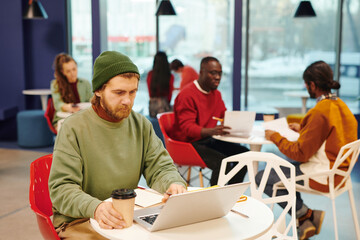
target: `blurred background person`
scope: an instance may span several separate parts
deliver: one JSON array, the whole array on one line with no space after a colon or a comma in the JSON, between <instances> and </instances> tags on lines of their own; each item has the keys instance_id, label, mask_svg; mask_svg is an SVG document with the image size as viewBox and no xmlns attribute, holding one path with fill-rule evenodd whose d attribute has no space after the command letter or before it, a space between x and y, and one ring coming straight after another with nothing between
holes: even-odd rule
<instances>
[{"instance_id":1,"label":"blurred background person","mask_svg":"<svg viewBox=\"0 0 360 240\"><path fill-rule=\"evenodd\" d=\"M188 65L184 65L180 60L176 59L171 62L170 67L171 70L181 75L180 90L181 90L189 83L190 83L199 78L199 76L195 69Z\"/></svg>"},{"instance_id":2,"label":"blurred background person","mask_svg":"<svg viewBox=\"0 0 360 240\"><path fill-rule=\"evenodd\" d=\"M166 53L160 51L155 54L153 65L153 69L148 73L147 78L147 82L149 93L150 98L149 103L149 113L150 117L154 117L155 118L158 113L167 112L172 110L170 104L174 87L174 76L171 72L169 64Z\"/></svg>"},{"instance_id":3,"label":"blurred background person","mask_svg":"<svg viewBox=\"0 0 360 240\"><path fill-rule=\"evenodd\" d=\"M75 60L69 55L65 53L59 53L55 58L53 65L54 71L54 75L55 79L51 83L51 89L53 102L56 112L53 119L52 123L57 131L59 131L63 119L58 116L57 112L65 112L72 113L76 112L80 110L80 108L77 104L81 102L89 102L92 96L92 92L90 83L85 79L78 78L77 73L77 64Z\"/></svg>"}]
</instances>

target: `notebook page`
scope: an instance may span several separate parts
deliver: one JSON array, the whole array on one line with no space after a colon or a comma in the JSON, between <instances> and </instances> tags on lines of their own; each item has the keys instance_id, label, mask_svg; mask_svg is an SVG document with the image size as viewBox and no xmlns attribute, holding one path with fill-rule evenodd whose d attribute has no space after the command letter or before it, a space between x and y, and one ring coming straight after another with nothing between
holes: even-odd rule
<instances>
[{"instance_id":1,"label":"notebook page","mask_svg":"<svg viewBox=\"0 0 360 240\"><path fill-rule=\"evenodd\" d=\"M137 188L139 189L135 189L135 191L137 195L135 199L135 204L142 207L148 207L162 202L163 195L161 195L161 194L149 189L141 189Z\"/></svg>"},{"instance_id":2,"label":"notebook page","mask_svg":"<svg viewBox=\"0 0 360 240\"><path fill-rule=\"evenodd\" d=\"M288 127L288 122L287 124L286 118L279 118L271 121L263 122L262 124L265 130L272 130L277 132L282 136L286 138L290 141L297 141L299 135L300 134L292 130Z\"/></svg>"}]
</instances>

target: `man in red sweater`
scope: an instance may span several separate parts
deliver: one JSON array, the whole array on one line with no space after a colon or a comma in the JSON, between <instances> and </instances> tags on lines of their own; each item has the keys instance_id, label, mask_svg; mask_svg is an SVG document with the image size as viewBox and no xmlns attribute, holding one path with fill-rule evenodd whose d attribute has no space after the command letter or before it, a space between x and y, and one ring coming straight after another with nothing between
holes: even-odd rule
<instances>
[{"instance_id":1,"label":"man in red sweater","mask_svg":"<svg viewBox=\"0 0 360 240\"><path fill-rule=\"evenodd\" d=\"M199 76L195 69L188 65L184 65L180 60L176 59L172 61L170 65L170 69L177 73L181 74L180 90L182 90L187 84L191 83L195 80L197 80Z\"/></svg>"},{"instance_id":2,"label":"man in red sweater","mask_svg":"<svg viewBox=\"0 0 360 240\"><path fill-rule=\"evenodd\" d=\"M212 117L223 118L226 108L220 93L217 89L220 83L222 72L222 68L220 63L215 57L206 57L202 59L200 66L200 74L199 79L194 81L181 90L175 100L174 107L175 121L171 137L176 140L186 142L191 142L194 147L205 162L208 168L212 169L212 174L210 182L211 185L216 185L218 180L219 172L222 160L229 156L248 151L248 149L238 144L219 141L212 138L213 135L220 135L229 134L226 130L230 128L222 125L217 125L217 121ZM246 168L235 176L229 183L233 183L242 182L246 172Z\"/></svg>"}]
</instances>

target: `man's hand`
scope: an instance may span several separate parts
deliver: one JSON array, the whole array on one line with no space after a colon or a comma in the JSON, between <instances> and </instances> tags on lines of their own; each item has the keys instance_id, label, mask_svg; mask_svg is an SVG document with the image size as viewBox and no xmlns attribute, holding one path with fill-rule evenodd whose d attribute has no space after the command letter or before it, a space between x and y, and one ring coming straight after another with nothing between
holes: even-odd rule
<instances>
[{"instance_id":1,"label":"man's hand","mask_svg":"<svg viewBox=\"0 0 360 240\"><path fill-rule=\"evenodd\" d=\"M163 199L161 199L163 200L161 201L165 203L171 195L176 194L184 193L188 191L181 185L177 184L171 184L164 195Z\"/></svg>"},{"instance_id":2,"label":"man's hand","mask_svg":"<svg viewBox=\"0 0 360 240\"><path fill-rule=\"evenodd\" d=\"M299 132L300 130L300 124L298 123L291 123L288 125L290 129L294 130L295 132Z\"/></svg>"},{"instance_id":3,"label":"man's hand","mask_svg":"<svg viewBox=\"0 0 360 240\"><path fill-rule=\"evenodd\" d=\"M270 138L272 137L270 136L277 132L273 131L274 130L265 130L265 138L268 140L272 140Z\"/></svg>"},{"instance_id":4,"label":"man's hand","mask_svg":"<svg viewBox=\"0 0 360 240\"><path fill-rule=\"evenodd\" d=\"M122 215L116 211L113 207L112 202L101 202L103 203L99 204L95 211L94 217L95 219L99 224L101 228L108 229L121 229L125 227L126 227L126 223L123 219Z\"/></svg>"},{"instance_id":5,"label":"man's hand","mask_svg":"<svg viewBox=\"0 0 360 240\"><path fill-rule=\"evenodd\" d=\"M230 133L225 129L231 129L230 127L221 125L217 125L216 127L212 128L202 128L201 131L201 135L203 138L215 135L225 135Z\"/></svg>"}]
</instances>

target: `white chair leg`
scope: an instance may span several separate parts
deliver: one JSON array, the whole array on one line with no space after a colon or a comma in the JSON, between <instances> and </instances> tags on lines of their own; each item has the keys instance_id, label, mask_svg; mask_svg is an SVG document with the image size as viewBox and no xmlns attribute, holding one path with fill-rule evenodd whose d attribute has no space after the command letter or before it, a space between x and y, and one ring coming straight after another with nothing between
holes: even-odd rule
<instances>
[{"instance_id":1,"label":"white chair leg","mask_svg":"<svg viewBox=\"0 0 360 240\"><path fill-rule=\"evenodd\" d=\"M359 223L356 211L356 205L355 207L354 197L352 189L349 189L348 191L350 203L353 217L354 223L357 239L360 240L360 234Z\"/></svg>"},{"instance_id":2,"label":"white chair leg","mask_svg":"<svg viewBox=\"0 0 360 240\"><path fill-rule=\"evenodd\" d=\"M338 240L338 230L337 225L336 210L335 203L335 199L331 199L332 202L333 216L334 227L335 239Z\"/></svg>"}]
</instances>

